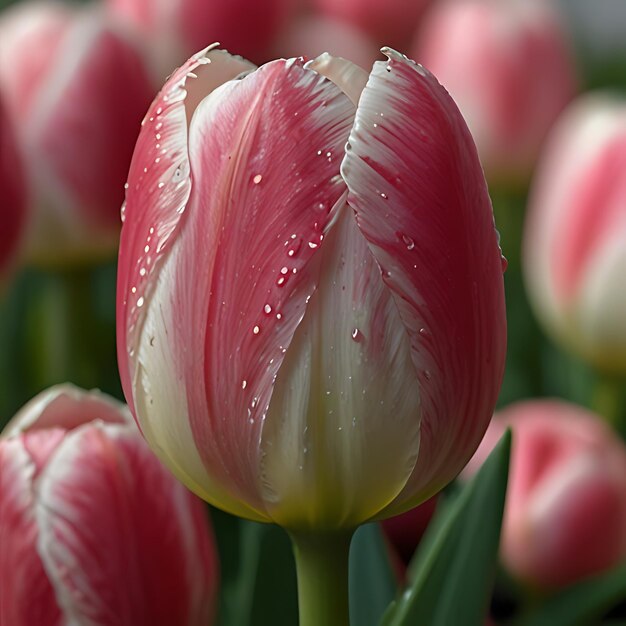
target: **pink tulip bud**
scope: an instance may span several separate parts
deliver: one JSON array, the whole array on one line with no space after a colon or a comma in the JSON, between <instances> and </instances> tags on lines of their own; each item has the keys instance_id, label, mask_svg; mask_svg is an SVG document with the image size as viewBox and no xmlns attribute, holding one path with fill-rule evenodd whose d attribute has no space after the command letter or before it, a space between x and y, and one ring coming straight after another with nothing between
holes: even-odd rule
<instances>
[{"instance_id":1,"label":"pink tulip bud","mask_svg":"<svg viewBox=\"0 0 626 626\"><path fill-rule=\"evenodd\" d=\"M22 3L5 12L0 21L0 84L23 151L32 209L27 255L34 261L56 263L110 253L115 249L119 235L119 207L123 199L123 185L141 117L154 94L144 63L132 41L95 8L74 11L54 3Z\"/></svg>"},{"instance_id":2,"label":"pink tulip bud","mask_svg":"<svg viewBox=\"0 0 626 626\"><path fill-rule=\"evenodd\" d=\"M213 41L219 41L222 46L259 62L266 60L272 44L291 13L295 0L166 0L107 0L109 7L113 13L129 23L147 38L150 55L155 59L161 82L194 52Z\"/></svg>"},{"instance_id":3,"label":"pink tulip bud","mask_svg":"<svg viewBox=\"0 0 626 626\"><path fill-rule=\"evenodd\" d=\"M583 97L570 107L554 130L534 181L524 239L523 254L527 284L538 313L554 336L600 368L626 374L626 290L623 285L626 267L626 103L608 95L595 94Z\"/></svg>"},{"instance_id":4,"label":"pink tulip bud","mask_svg":"<svg viewBox=\"0 0 626 626\"><path fill-rule=\"evenodd\" d=\"M275 56L288 58L294 56L302 55L306 58L313 58L325 52L347 59L363 68L371 68L379 53L378 46L365 34L361 30L350 24L332 18L308 15L291 22L287 30L279 37L274 46Z\"/></svg>"},{"instance_id":5,"label":"pink tulip bud","mask_svg":"<svg viewBox=\"0 0 626 626\"><path fill-rule=\"evenodd\" d=\"M2 99L0 99L0 191L2 198L0 205L0 222L2 226L0 248L0 280L7 271L14 258L22 237L22 233L25 220L26 200L24 180L21 159L18 153L13 130L7 116Z\"/></svg>"},{"instance_id":6,"label":"pink tulip bud","mask_svg":"<svg viewBox=\"0 0 626 626\"><path fill-rule=\"evenodd\" d=\"M457 102L470 128L489 179L525 180L529 175L546 134L559 113L573 96L576 84L573 63L560 16L548 0L448 0L437 4L424 23L414 50L415 57L438 76Z\"/></svg>"},{"instance_id":7,"label":"pink tulip bud","mask_svg":"<svg viewBox=\"0 0 626 626\"><path fill-rule=\"evenodd\" d=\"M144 443L126 407L98 392L84 392L66 384L44 391L23 408L6 427L0 439L0 623L9 626L55 626L68 623L95 626L207 626L213 613L217 578L215 548L202 503L169 474Z\"/></svg>"},{"instance_id":8,"label":"pink tulip bud","mask_svg":"<svg viewBox=\"0 0 626 626\"><path fill-rule=\"evenodd\" d=\"M502 559L511 572L530 583L543 588L554 588L568 585L616 565L626 557L626 448L599 416L564 402L542 400L519 403L508 408L494 418L480 447L466 470L469 475L475 472L508 427L513 430L513 445L501 548Z\"/></svg>"},{"instance_id":9,"label":"pink tulip bud","mask_svg":"<svg viewBox=\"0 0 626 626\"><path fill-rule=\"evenodd\" d=\"M383 2L376 0L312 0L312 3L322 15L339 19L362 30L373 39L378 46L387 43L393 46L404 47L409 43L412 36L426 7L430 4L431 0L387 0Z\"/></svg>"},{"instance_id":10,"label":"pink tulip bud","mask_svg":"<svg viewBox=\"0 0 626 626\"><path fill-rule=\"evenodd\" d=\"M350 528L370 518L391 516L418 504L452 479L471 456L488 423L501 381L505 346L502 264L489 198L474 146L457 107L430 73L393 50L383 49L389 60L376 62L370 75L352 63L325 55L305 64L302 59L276 60L259 68L213 48L198 54L170 78L146 115L131 166L120 249L118 283L118 356L125 393L148 442L186 484L208 501L238 515L294 528Z\"/></svg>"}]
</instances>

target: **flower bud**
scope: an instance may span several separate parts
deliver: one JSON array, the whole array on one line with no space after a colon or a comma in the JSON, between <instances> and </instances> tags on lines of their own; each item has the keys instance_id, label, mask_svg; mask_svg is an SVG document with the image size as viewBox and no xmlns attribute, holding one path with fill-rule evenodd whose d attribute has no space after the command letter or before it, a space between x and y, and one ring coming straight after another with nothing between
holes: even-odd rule
<instances>
[{"instance_id":1,"label":"flower bud","mask_svg":"<svg viewBox=\"0 0 626 626\"><path fill-rule=\"evenodd\" d=\"M21 3L4 12L0 20L0 84L24 157L31 212L27 245L27 258L38 263L60 264L111 254L116 247L119 235L119 207L123 198L123 185L141 117L154 93L145 65L134 43L96 8L77 10L54 3Z\"/></svg>"},{"instance_id":2,"label":"flower bud","mask_svg":"<svg viewBox=\"0 0 626 626\"><path fill-rule=\"evenodd\" d=\"M214 611L217 578L215 548L203 505L171 476L147 447L125 406L98 392L84 392L67 384L46 390L26 405L9 423L0 437L0 575L2 582L0 623L13 626L53 626L72 623L87 626L207 626Z\"/></svg>"},{"instance_id":3,"label":"flower bud","mask_svg":"<svg viewBox=\"0 0 626 626\"><path fill-rule=\"evenodd\" d=\"M501 381L505 349L502 261L485 182L471 137L454 103L432 75L394 50L383 49L389 60L376 62L370 75L350 62L324 55L305 65L301 58L273 61L258 69L240 58L212 48L197 55L171 77L147 113L131 165L118 267L118 357L125 394L149 443L180 479L205 499L237 515L277 523L291 529L351 529L369 519L389 516L417 505L450 481L470 458L489 421Z\"/></svg>"},{"instance_id":4,"label":"flower bud","mask_svg":"<svg viewBox=\"0 0 626 626\"><path fill-rule=\"evenodd\" d=\"M547 0L448 0L437 4L424 22L414 52L416 58L438 76L459 105L476 142L488 179L507 182L524 181L528 178L547 132L558 115L574 94L576 84L573 63L560 16Z\"/></svg>"},{"instance_id":5,"label":"flower bud","mask_svg":"<svg viewBox=\"0 0 626 626\"><path fill-rule=\"evenodd\" d=\"M387 0L383 2L376 0L313 0L313 4L322 15L338 19L358 28L371 37L378 46L386 43L392 46L405 47L409 42L426 7L430 4L431 0Z\"/></svg>"},{"instance_id":6,"label":"flower bud","mask_svg":"<svg viewBox=\"0 0 626 626\"><path fill-rule=\"evenodd\" d=\"M507 427L513 430L513 445L501 548L502 561L512 573L529 583L542 588L555 588L565 586L615 566L626 557L626 449L623 443L597 415L562 401L524 401L507 408L494 418L478 451L466 469L467 474L475 473Z\"/></svg>"},{"instance_id":7,"label":"flower bud","mask_svg":"<svg viewBox=\"0 0 626 626\"><path fill-rule=\"evenodd\" d=\"M296 0L231 0L225 1L209 0L106 0L111 12L131 25L146 37L150 52L156 63L161 82L178 66L184 62L192 53L213 41L219 41L222 46L259 62L266 60L271 46L296 4Z\"/></svg>"},{"instance_id":8,"label":"flower bud","mask_svg":"<svg viewBox=\"0 0 626 626\"><path fill-rule=\"evenodd\" d=\"M25 222L26 200L26 194L21 159L17 149L13 129L7 116L4 104L0 97L0 191L2 198L0 205L0 222L2 226L2 239L0 245L0 281L7 272L14 258L21 240L23 228Z\"/></svg>"},{"instance_id":9,"label":"flower bud","mask_svg":"<svg viewBox=\"0 0 626 626\"><path fill-rule=\"evenodd\" d=\"M523 257L526 282L537 313L548 329L558 340L601 369L616 373L626 373L626 290L623 285L626 267L626 103L608 95L595 94L582 97L568 109L553 132L533 183L523 244Z\"/></svg>"}]
</instances>

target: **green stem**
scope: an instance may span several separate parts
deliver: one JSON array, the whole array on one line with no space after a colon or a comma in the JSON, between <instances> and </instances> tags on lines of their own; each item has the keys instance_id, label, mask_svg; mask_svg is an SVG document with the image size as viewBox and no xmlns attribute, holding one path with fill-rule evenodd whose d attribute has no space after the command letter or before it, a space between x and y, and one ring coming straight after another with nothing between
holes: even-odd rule
<instances>
[{"instance_id":1,"label":"green stem","mask_svg":"<svg viewBox=\"0 0 626 626\"><path fill-rule=\"evenodd\" d=\"M352 533L343 531L332 534L298 533L291 533L297 570L299 609L299 626L349 626L348 567L349 550Z\"/></svg>"},{"instance_id":2,"label":"green stem","mask_svg":"<svg viewBox=\"0 0 626 626\"><path fill-rule=\"evenodd\" d=\"M626 405L626 385L624 380L614 376L599 374L597 378L593 394L592 403L594 410L601 415L617 430L623 434L626 429L626 416L624 413Z\"/></svg>"}]
</instances>

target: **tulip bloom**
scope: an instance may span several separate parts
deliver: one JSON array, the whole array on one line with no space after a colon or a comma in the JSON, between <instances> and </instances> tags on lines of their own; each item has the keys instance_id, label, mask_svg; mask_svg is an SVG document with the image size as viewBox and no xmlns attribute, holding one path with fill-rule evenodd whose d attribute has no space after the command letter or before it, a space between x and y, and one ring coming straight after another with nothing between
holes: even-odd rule
<instances>
[{"instance_id":1,"label":"tulip bloom","mask_svg":"<svg viewBox=\"0 0 626 626\"><path fill-rule=\"evenodd\" d=\"M226 1L210 0L106 0L111 12L136 29L146 37L150 55L155 57L162 81L194 52L206 45L207 41L219 40L225 48L236 50L240 53L259 62L266 59L271 46L298 0L230 0Z\"/></svg>"},{"instance_id":2,"label":"tulip bloom","mask_svg":"<svg viewBox=\"0 0 626 626\"><path fill-rule=\"evenodd\" d=\"M14 257L21 239L23 227L25 221L26 197L23 174L12 127L6 113L2 99L0 99L0 192L2 196L2 202L0 206L0 220L2 224L2 238L0 246L0 279L6 271Z\"/></svg>"},{"instance_id":3,"label":"tulip bloom","mask_svg":"<svg viewBox=\"0 0 626 626\"><path fill-rule=\"evenodd\" d=\"M27 247L28 259L43 263L60 263L109 254L115 249L119 235L119 206L123 198L123 188L139 122L155 91L137 46L97 9L75 10L53 3L20 3L5 12L0 20L0 87L6 97L7 108L24 156L31 210ZM122 98L119 85L124 85Z\"/></svg>"},{"instance_id":4,"label":"tulip bloom","mask_svg":"<svg viewBox=\"0 0 626 626\"><path fill-rule=\"evenodd\" d=\"M6 427L0 439L0 621L9 626L57 626L63 624L110 626L207 626L213 613L217 578L215 549L202 503L171 477L142 439L126 407L98 392L84 392L66 384L41 393L22 409Z\"/></svg>"},{"instance_id":5,"label":"tulip bloom","mask_svg":"<svg viewBox=\"0 0 626 626\"><path fill-rule=\"evenodd\" d=\"M523 257L526 281L537 312L553 336L602 369L626 373L626 291L623 286L626 266L626 103L606 95L583 96L567 111L552 135L533 184L523 247Z\"/></svg>"},{"instance_id":6,"label":"tulip bloom","mask_svg":"<svg viewBox=\"0 0 626 626\"><path fill-rule=\"evenodd\" d=\"M473 142L457 108L432 74L389 48L370 74L346 61L326 55L306 64L301 58L269 62L260 68L214 48L197 55L171 77L147 113L131 165L120 248L118 283L118 356L125 394L150 445L179 478L205 499L234 514L295 529L350 529L369 519L391 516L414 506L448 483L468 461L486 429L501 381L505 350L505 323L501 256L489 198Z\"/></svg>"},{"instance_id":7,"label":"tulip bloom","mask_svg":"<svg viewBox=\"0 0 626 626\"><path fill-rule=\"evenodd\" d=\"M511 572L530 583L543 588L553 588L565 586L616 565L626 557L626 446L597 415L565 402L543 400L522 402L507 408L494 418L477 453L468 466L466 473L473 474L488 455L506 429L511 428L513 432L513 444L501 549L502 560Z\"/></svg>"},{"instance_id":8,"label":"tulip bloom","mask_svg":"<svg viewBox=\"0 0 626 626\"><path fill-rule=\"evenodd\" d=\"M576 83L573 61L560 16L546 0L448 0L436 5L424 21L414 49L415 58L437 75L456 100L472 132L489 180L525 180L531 171L545 136L558 115L574 95Z\"/></svg>"},{"instance_id":9,"label":"tulip bloom","mask_svg":"<svg viewBox=\"0 0 626 626\"><path fill-rule=\"evenodd\" d=\"M378 46L387 41L394 46L403 47L407 45L417 26L421 17L431 0L387 0L383 3L379 0L313 0L312 4L323 15L341 20L360 29L375 41Z\"/></svg>"}]
</instances>

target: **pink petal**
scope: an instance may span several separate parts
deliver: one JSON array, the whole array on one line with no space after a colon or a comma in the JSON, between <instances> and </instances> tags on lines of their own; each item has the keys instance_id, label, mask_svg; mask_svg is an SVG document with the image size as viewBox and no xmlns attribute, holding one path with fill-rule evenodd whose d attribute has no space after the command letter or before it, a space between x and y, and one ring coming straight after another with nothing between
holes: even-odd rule
<instances>
[{"instance_id":1,"label":"pink petal","mask_svg":"<svg viewBox=\"0 0 626 626\"><path fill-rule=\"evenodd\" d=\"M154 93L145 65L137 47L116 31L101 12L91 11L79 15L65 36L59 49L54 72L43 87L32 115L28 131L37 154L37 162L33 164L34 176L45 181L45 175L53 177L56 186L61 187L84 222L95 229L117 230L119 208L123 199L123 186L130 161L139 123ZM85 150L85 141L90 148Z\"/></svg>"},{"instance_id":2,"label":"pink petal","mask_svg":"<svg viewBox=\"0 0 626 626\"><path fill-rule=\"evenodd\" d=\"M172 626L204 626L209 623L213 608L216 578L214 549L200 502L171 477L134 430L127 426L97 424L81 428L68 435L51 460L39 485L36 515L40 529L39 550L62 607L70 620L85 626Z\"/></svg>"},{"instance_id":3,"label":"pink petal","mask_svg":"<svg viewBox=\"0 0 626 626\"><path fill-rule=\"evenodd\" d=\"M149 391L144 409L137 412L143 430L157 449L169 450L172 465L199 485L207 485L201 495L234 512L266 520L259 479L259 438L276 374L317 280L317 264L313 262L332 216L331 209L346 188L339 177L339 164L352 119L353 107L332 83L302 67L302 60L273 61L240 81L228 82L203 101L195 113L190 130L190 154L193 183L191 200L181 232L159 278L159 295L150 299L148 321L140 343L141 385ZM186 427L206 469L201 477L182 441ZM182 416L174 434L167 411L174 407ZM174 404L171 400L183 381L186 396ZM252 512L241 511L241 506L252 507Z\"/></svg>"},{"instance_id":4,"label":"pink petal","mask_svg":"<svg viewBox=\"0 0 626 626\"><path fill-rule=\"evenodd\" d=\"M3 436L14 436L21 433L55 428L70 430L95 420L100 420L104 422L124 424L129 423L130 419L126 406L110 397L96 390L86 392L67 383L52 387L39 394L25 405L6 426L3 432Z\"/></svg>"},{"instance_id":5,"label":"pink petal","mask_svg":"<svg viewBox=\"0 0 626 626\"><path fill-rule=\"evenodd\" d=\"M2 99L0 99L0 192L2 196L2 202L0 206L0 220L2 224L2 233L0 240L0 278L1 278L14 256L21 240L26 214L26 199L25 178L22 169L22 163L19 157L15 137Z\"/></svg>"},{"instance_id":6,"label":"pink petal","mask_svg":"<svg viewBox=\"0 0 626 626\"><path fill-rule=\"evenodd\" d=\"M35 436L29 438L30 455L24 444L24 438L19 437L0 440L0 580L0 623L12 626L59 626L63 623L53 589L44 571L36 546L38 530L34 515L34 503L33 482L35 478L36 466L31 455L40 452L38 460L43 461L51 446L59 442L58 436Z\"/></svg>"},{"instance_id":7,"label":"pink petal","mask_svg":"<svg viewBox=\"0 0 626 626\"><path fill-rule=\"evenodd\" d=\"M407 486L389 512L396 512L436 491L456 475L474 452L489 422L501 381L504 363L506 336L501 258L488 194L474 145L462 117L447 93L426 70L387 48L388 63L377 62L361 97L342 172L350 190L348 201L356 213L357 222L381 268L386 285L392 292L411 342L413 362L420 375L422 407L421 444L417 464Z\"/></svg>"},{"instance_id":8,"label":"pink petal","mask_svg":"<svg viewBox=\"0 0 626 626\"><path fill-rule=\"evenodd\" d=\"M145 315L144 302L150 295L152 273L160 258L169 248L170 240L186 207L191 188L190 170L187 149L187 130L190 116L200 99L224 82L243 72L254 68L253 64L218 50L212 50L207 54L204 50L193 57L172 75L152 104L144 119L131 164L128 178L126 200L122 209L122 222L129 216L128 221L122 230L118 268L117 309L118 356L121 380L129 405L133 408L130 360L134 360L137 333L141 330ZM198 72L201 78L197 79L194 72Z\"/></svg>"}]
</instances>

